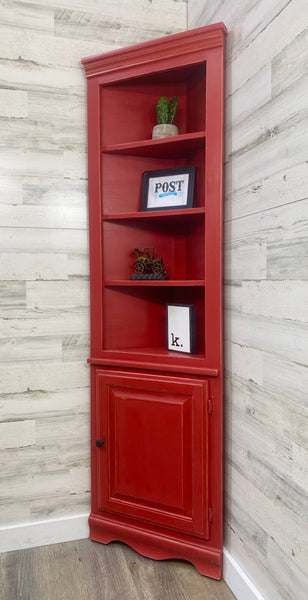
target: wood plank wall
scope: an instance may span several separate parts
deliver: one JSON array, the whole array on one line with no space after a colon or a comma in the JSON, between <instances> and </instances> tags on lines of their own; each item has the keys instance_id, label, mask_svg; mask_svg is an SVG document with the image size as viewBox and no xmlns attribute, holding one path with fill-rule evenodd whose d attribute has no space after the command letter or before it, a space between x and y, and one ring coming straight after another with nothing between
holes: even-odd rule
<instances>
[{"instance_id":1,"label":"wood plank wall","mask_svg":"<svg viewBox=\"0 0 308 600\"><path fill-rule=\"evenodd\" d=\"M25 0L2 0L0 8L0 332L0 438L1 460L0 487L0 525L16 524L89 512L90 500L89 461L89 374L86 360L89 355L89 293L88 270L86 101L86 82L80 62L80 58L187 29L187 0Z\"/></svg>"},{"instance_id":2,"label":"wood plank wall","mask_svg":"<svg viewBox=\"0 0 308 600\"><path fill-rule=\"evenodd\" d=\"M306 0L245 0L241 2L188 0L188 28L224 21L229 30L227 45L225 188L225 357L226 446L225 493L226 546L268 600L305 600L308 596L308 476L308 430L307 415L308 385L308 241L307 237L308 195L307 141L308 137L308 81L308 42L307 37L308 5Z\"/></svg>"}]
</instances>

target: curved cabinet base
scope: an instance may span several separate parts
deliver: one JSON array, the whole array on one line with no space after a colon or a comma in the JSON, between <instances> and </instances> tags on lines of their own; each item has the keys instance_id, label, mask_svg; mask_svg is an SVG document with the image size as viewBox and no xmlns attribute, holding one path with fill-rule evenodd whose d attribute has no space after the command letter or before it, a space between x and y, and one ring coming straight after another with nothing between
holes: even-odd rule
<instances>
[{"instance_id":1,"label":"curved cabinet base","mask_svg":"<svg viewBox=\"0 0 308 600\"><path fill-rule=\"evenodd\" d=\"M206 543L199 539L179 535L175 532L165 532L154 527L128 522L125 520L114 516L98 515L91 514L89 518L90 532L90 539L102 543L107 544L112 541L117 541L124 542L140 554L149 558L157 560L176 559L180 559L189 561L196 567L200 574L211 577L215 579L221 579L222 575L222 550L209 547Z\"/></svg>"}]
</instances>

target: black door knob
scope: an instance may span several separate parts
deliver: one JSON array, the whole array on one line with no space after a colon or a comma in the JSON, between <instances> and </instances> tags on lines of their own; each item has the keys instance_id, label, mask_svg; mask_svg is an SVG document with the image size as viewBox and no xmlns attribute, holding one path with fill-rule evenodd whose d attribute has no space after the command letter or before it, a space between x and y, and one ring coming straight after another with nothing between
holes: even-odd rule
<instances>
[{"instance_id":1,"label":"black door knob","mask_svg":"<svg viewBox=\"0 0 308 600\"><path fill-rule=\"evenodd\" d=\"M96 445L99 449L100 448L104 445L104 440L96 440Z\"/></svg>"}]
</instances>

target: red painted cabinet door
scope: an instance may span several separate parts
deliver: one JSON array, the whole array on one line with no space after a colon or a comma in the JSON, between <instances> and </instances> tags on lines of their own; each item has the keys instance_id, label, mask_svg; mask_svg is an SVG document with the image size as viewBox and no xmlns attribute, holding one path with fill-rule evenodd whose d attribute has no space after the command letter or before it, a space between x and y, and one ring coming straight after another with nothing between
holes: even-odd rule
<instances>
[{"instance_id":1,"label":"red painted cabinet door","mask_svg":"<svg viewBox=\"0 0 308 600\"><path fill-rule=\"evenodd\" d=\"M141 521L208 538L208 422L207 407L208 385L206 380L202 379L110 371L96 369L96 439L105 441L100 448L96 448L97 510L114 513Z\"/></svg>"}]
</instances>

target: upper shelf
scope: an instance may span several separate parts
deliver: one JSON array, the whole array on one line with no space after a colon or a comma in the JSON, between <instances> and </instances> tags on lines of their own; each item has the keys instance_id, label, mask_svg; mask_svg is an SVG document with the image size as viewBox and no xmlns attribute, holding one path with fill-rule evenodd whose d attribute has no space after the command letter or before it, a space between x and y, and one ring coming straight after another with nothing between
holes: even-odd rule
<instances>
[{"instance_id":1,"label":"upper shelf","mask_svg":"<svg viewBox=\"0 0 308 600\"><path fill-rule=\"evenodd\" d=\"M191 133L154 140L147 140L103 146L101 151L104 153L120 155L147 156L157 158L170 158L170 156L177 158L181 158L200 150L204 149L205 137L205 131Z\"/></svg>"},{"instance_id":2,"label":"upper shelf","mask_svg":"<svg viewBox=\"0 0 308 600\"><path fill-rule=\"evenodd\" d=\"M159 221L168 219L175 220L176 218L181 220L185 219L189 216L191 217L201 215L205 213L205 207L198 207L194 208L190 208L163 210L131 212L121 213L117 213L103 214L103 221L126 220L131 220L135 221L144 220L150 219L151 220L159 219Z\"/></svg>"},{"instance_id":3,"label":"upper shelf","mask_svg":"<svg viewBox=\"0 0 308 600\"><path fill-rule=\"evenodd\" d=\"M104 282L105 287L147 287L151 286L158 287L204 287L205 283L205 280L198 279L194 280L185 280L180 280L109 280Z\"/></svg>"}]
</instances>

